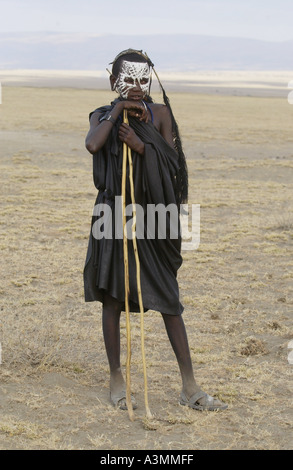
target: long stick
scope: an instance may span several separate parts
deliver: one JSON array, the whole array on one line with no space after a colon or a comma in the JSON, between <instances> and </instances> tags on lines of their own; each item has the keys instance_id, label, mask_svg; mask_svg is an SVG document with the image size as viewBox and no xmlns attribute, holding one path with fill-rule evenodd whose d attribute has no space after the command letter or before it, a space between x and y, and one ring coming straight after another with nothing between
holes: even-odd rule
<instances>
[{"instance_id":1,"label":"long stick","mask_svg":"<svg viewBox=\"0 0 293 470\"><path fill-rule=\"evenodd\" d=\"M134 192L133 171L133 166L132 162L131 149L128 147L129 176L130 180L131 198L133 209L132 237L133 242L133 246L136 264L136 276L138 297L140 310L141 326L141 346L143 367L144 381L144 390L145 406L147 418L151 419L152 415L149 408L148 401L148 394L146 366L145 354L144 343L144 310L143 306L141 290L140 269L140 264L137 246L136 237L136 209Z\"/></svg>"},{"instance_id":2,"label":"long stick","mask_svg":"<svg viewBox=\"0 0 293 470\"><path fill-rule=\"evenodd\" d=\"M144 381L144 393L146 414L147 418L151 419L152 415L148 403L148 393L147 380L146 365L144 343L144 311L141 291L140 268L140 264L137 246L136 237L136 210L134 190L133 169L131 149L127 146L129 169L129 178L130 182L131 198L133 209L132 236L134 253L135 257L136 265L136 276L138 297L140 310L141 324L141 346L143 367ZM127 112L128 111L124 110L123 121L128 124ZM130 358L132 352L128 352L126 356ZM123 225L124 239L125 237L124 229L125 225ZM129 324L129 335L130 333L130 322ZM129 280L128 282L128 289L129 287ZM125 224L126 222L126 216L125 218ZM129 370L130 368L130 362L129 364ZM125 210L125 207L122 208ZM124 153L123 156L124 159ZM125 171L126 174L126 168Z\"/></svg>"},{"instance_id":3,"label":"long stick","mask_svg":"<svg viewBox=\"0 0 293 470\"><path fill-rule=\"evenodd\" d=\"M130 315L129 310L129 277L128 256L127 237L125 232L126 226L126 216L125 212L126 200L126 171L127 159L128 147L126 143L123 143L123 152L122 175L122 211L123 233L123 243L124 265L125 291L125 304L126 320L127 342L127 349L126 372L126 401L129 417L132 422L134 419L134 415L131 397L130 367L131 357ZM127 119L127 112L128 111L124 110L124 123Z\"/></svg>"}]
</instances>

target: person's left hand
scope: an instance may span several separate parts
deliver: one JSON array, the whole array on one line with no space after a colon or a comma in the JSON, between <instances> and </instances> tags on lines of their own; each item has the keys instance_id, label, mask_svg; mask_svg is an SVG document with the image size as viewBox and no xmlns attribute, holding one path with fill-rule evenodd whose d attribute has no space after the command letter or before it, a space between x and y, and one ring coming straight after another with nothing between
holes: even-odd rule
<instances>
[{"instance_id":1,"label":"person's left hand","mask_svg":"<svg viewBox=\"0 0 293 470\"><path fill-rule=\"evenodd\" d=\"M123 122L120 126L119 131L119 139L123 142L127 144L131 149L138 153L142 155L144 152L144 144L141 139L137 136L133 129L127 124Z\"/></svg>"}]
</instances>

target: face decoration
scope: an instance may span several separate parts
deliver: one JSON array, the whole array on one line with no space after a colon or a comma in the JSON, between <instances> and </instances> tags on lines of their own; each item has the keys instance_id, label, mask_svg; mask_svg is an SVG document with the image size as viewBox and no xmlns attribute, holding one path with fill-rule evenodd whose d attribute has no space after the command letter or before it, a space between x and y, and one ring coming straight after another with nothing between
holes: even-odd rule
<instances>
[{"instance_id":1,"label":"face decoration","mask_svg":"<svg viewBox=\"0 0 293 470\"><path fill-rule=\"evenodd\" d=\"M149 93L150 81L150 69L147 63L123 61L119 72L118 77L114 84L113 89L119 93L123 99L127 99L129 91L133 88L137 87L137 82L141 89L144 97Z\"/></svg>"}]
</instances>

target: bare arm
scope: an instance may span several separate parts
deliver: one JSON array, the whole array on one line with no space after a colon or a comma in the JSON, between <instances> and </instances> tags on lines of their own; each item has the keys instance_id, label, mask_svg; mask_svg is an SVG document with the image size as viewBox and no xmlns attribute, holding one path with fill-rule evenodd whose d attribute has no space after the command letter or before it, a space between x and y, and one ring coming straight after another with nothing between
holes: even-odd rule
<instances>
[{"instance_id":1,"label":"bare arm","mask_svg":"<svg viewBox=\"0 0 293 470\"><path fill-rule=\"evenodd\" d=\"M174 145L172 131L172 124L171 115L169 109L164 104L160 109L160 132L163 137L172 148L174 148Z\"/></svg>"},{"instance_id":2,"label":"bare arm","mask_svg":"<svg viewBox=\"0 0 293 470\"><path fill-rule=\"evenodd\" d=\"M85 144L87 149L92 155L102 148L106 141L108 137L113 126L112 122L104 120L105 121L100 122L101 113L96 112L91 116L90 123L90 128L85 140ZM123 110L124 109L129 110L130 114L136 117L138 117L142 120L147 121L147 115L144 107L141 103L132 101L119 101L114 107L111 112L111 116L116 120Z\"/></svg>"},{"instance_id":3,"label":"bare arm","mask_svg":"<svg viewBox=\"0 0 293 470\"><path fill-rule=\"evenodd\" d=\"M96 112L91 116L90 121L90 128L85 140L85 145L88 151L92 154L96 153L99 149L103 146L107 139L113 126L113 124L109 121L104 121L100 122L101 113ZM111 116L116 120L123 109L122 102L116 104L111 113Z\"/></svg>"}]
</instances>

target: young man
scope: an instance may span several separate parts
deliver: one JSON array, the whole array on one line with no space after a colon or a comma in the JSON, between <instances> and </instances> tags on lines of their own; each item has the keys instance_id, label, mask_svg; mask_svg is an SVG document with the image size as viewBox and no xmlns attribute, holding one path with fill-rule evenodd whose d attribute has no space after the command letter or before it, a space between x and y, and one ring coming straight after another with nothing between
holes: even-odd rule
<instances>
[{"instance_id":1,"label":"young man","mask_svg":"<svg viewBox=\"0 0 293 470\"><path fill-rule=\"evenodd\" d=\"M85 301L97 300L103 302L103 333L110 370L110 396L112 403L122 409L126 409L125 384L120 365L120 313L125 309L123 247L123 243L115 231L115 198L121 194L122 157L124 141L132 150L135 197L136 203L140 204L146 214L148 205L162 204L166 207L171 204L177 207L187 199L187 170L176 123L165 92L162 87L165 104L154 104L150 97L151 75L152 61L140 51L130 49L119 54L114 60L110 80L112 90L118 92L119 97L109 105L97 109L90 114L90 128L86 138L86 147L93 156L94 183L99 191L96 204L105 204L111 208L112 237L94 237L94 224L102 214L94 216L84 273ZM226 405L202 391L195 381L185 327L182 317L183 307L179 300L179 292L177 280L177 272L182 262L180 232L176 239L170 235L172 229L170 217L165 213L166 234L164 238L158 236L158 225L154 236L149 237L150 226L144 225L144 236L137 239L140 262L142 297L145 310L150 309L161 312L169 338L177 359L182 379L182 390L179 403L200 410L226 409ZM134 257L131 240L128 244L129 252L129 284L130 288L129 301L131 311L139 311ZM122 122L122 111L127 109L129 125ZM126 200L130 204L129 189L128 183ZM134 408L136 404L132 396Z\"/></svg>"}]
</instances>

